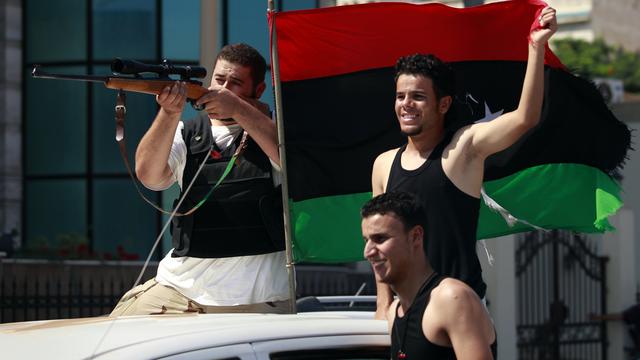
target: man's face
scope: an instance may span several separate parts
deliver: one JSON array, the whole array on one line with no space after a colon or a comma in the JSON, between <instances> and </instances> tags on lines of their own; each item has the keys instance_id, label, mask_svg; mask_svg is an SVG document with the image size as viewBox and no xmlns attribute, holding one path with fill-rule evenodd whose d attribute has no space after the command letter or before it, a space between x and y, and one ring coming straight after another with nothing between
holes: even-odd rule
<instances>
[{"instance_id":1,"label":"man's face","mask_svg":"<svg viewBox=\"0 0 640 360\"><path fill-rule=\"evenodd\" d=\"M402 74L398 78L396 85L396 90L395 109L402 133L408 136L413 136L418 135L438 122L443 122L445 112L436 97L433 85L432 80L421 75Z\"/></svg>"},{"instance_id":2,"label":"man's face","mask_svg":"<svg viewBox=\"0 0 640 360\"><path fill-rule=\"evenodd\" d=\"M253 84L253 80L251 76L251 69L248 67L233 63L223 59L219 59L216 63L213 74L210 88L216 85L224 87L239 96L247 98L258 98L261 94L261 90L259 94L258 93L259 89Z\"/></svg>"},{"instance_id":3,"label":"man's face","mask_svg":"<svg viewBox=\"0 0 640 360\"><path fill-rule=\"evenodd\" d=\"M393 214L376 214L362 219L362 232L365 243L364 256L371 264L375 274L378 280L391 285L395 284L398 280L404 278L406 271L410 271L410 262L411 254L414 252L418 245L412 241L415 234L416 227L408 231L405 228L404 224Z\"/></svg>"}]
</instances>

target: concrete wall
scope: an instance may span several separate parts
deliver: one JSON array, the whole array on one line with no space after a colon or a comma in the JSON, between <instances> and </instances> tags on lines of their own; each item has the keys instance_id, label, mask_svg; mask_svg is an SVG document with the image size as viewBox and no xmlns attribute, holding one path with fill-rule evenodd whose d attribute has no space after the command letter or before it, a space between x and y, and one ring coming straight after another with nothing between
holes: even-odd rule
<instances>
[{"instance_id":1,"label":"concrete wall","mask_svg":"<svg viewBox=\"0 0 640 360\"><path fill-rule=\"evenodd\" d=\"M623 177L622 181L624 208L632 213L633 223L640 224L640 187L637 185L640 184L640 155L637 150L638 149L638 136L640 133L640 102L629 102L613 104L612 110L616 116L627 124L632 129L632 144L637 149L629 152L629 157L621 173ZM638 279L640 279L640 265L633 263L629 269L634 271ZM632 235L635 242L640 238L640 226L636 225ZM640 259L640 246L637 246L634 252L635 259ZM640 283L636 283L633 288L636 292L640 291Z\"/></svg>"},{"instance_id":2,"label":"concrete wall","mask_svg":"<svg viewBox=\"0 0 640 360\"><path fill-rule=\"evenodd\" d=\"M636 261L636 243L634 220L634 212L629 209L622 209L612 220L612 224L616 227L617 231L603 235L602 250L602 255L610 257L607 266L607 303L608 313L616 313L622 311L635 303L638 276L634 270ZM607 324L609 342L608 359L625 359L624 346L632 346L627 330L621 321L612 321Z\"/></svg>"},{"instance_id":3,"label":"concrete wall","mask_svg":"<svg viewBox=\"0 0 640 360\"><path fill-rule=\"evenodd\" d=\"M622 198L624 202L623 208L613 221L618 231L605 238L605 244L609 246L610 268L608 283L612 284L609 288L608 298L609 312L619 312L638 302L637 296L640 292L640 266L637 259L640 259L640 246L635 245L640 238L640 187L640 157L637 150L629 152L629 157L622 172ZM640 102L628 102L613 105L612 110L617 117L625 122L632 130L636 140L632 139L633 146L638 149L638 136L640 129ZM628 347L632 344L627 331L621 322L609 322L608 328L611 345L609 351L609 359L624 358L622 350L624 346Z\"/></svg>"},{"instance_id":4,"label":"concrete wall","mask_svg":"<svg viewBox=\"0 0 640 360\"><path fill-rule=\"evenodd\" d=\"M487 292L486 296L489 311L494 321L498 337L498 353L500 359L518 359L517 347L516 315L516 279L515 258L516 234L497 238L485 240L487 252L480 242L478 248L478 254L483 270L483 277L487 285ZM494 260L491 266L488 261L487 250Z\"/></svg>"},{"instance_id":5,"label":"concrete wall","mask_svg":"<svg viewBox=\"0 0 640 360\"><path fill-rule=\"evenodd\" d=\"M629 50L634 51L640 51L640 26L638 26L638 19L640 19L640 1L636 0L593 0L593 17L592 22L594 32L597 37L603 37L608 43L613 44L620 45Z\"/></svg>"},{"instance_id":6,"label":"concrete wall","mask_svg":"<svg viewBox=\"0 0 640 360\"><path fill-rule=\"evenodd\" d=\"M214 66L215 66L214 62L217 55L219 37L217 32L218 26L217 21L219 4L217 0L201 0L201 9L200 56L200 65L207 68L207 77L202 81L207 87L210 83Z\"/></svg>"},{"instance_id":7,"label":"concrete wall","mask_svg":"<svg viewBox=\"0 0 640 360\"><path fill-rule=\"evenodd\" d=\"M21 47L22 33L21 15L22 7L21 0L5 0L0 7L0 230L5 240L9 238L8 234L21 229L21 207L22 185L21 176L22 172L21 143L21 105L22 51ZM19 238L13 238L19 242Z\"/></svg>"}]
</instances>

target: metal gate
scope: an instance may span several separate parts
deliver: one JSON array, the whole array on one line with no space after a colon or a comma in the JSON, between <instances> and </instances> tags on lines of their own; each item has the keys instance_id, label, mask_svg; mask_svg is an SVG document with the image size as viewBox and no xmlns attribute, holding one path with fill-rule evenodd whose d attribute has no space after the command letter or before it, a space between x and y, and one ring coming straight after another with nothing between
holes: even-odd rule
<instances>
[{"instance_id":1,"label":"metal gate","mask_svg":"<svg viewBox=\"0 0 640 360\"><path fill-rule=\"evenodd\" d=\"M533 232L522 235L517 239L516 264L518 315L517 324L519 360L554 360L607 359L607 336L605 323L590 320L590 314L604 314L606 309L606 266L607 258L597 255L596 243L591 239L565 231L552 231L548 232Z\"/></svg>"}]
</instances>

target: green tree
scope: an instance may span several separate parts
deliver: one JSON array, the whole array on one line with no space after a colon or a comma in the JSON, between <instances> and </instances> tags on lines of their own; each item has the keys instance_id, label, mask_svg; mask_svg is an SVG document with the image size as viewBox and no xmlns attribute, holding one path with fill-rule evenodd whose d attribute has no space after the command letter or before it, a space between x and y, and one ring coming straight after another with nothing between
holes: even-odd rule
<instances>
[{"instance_id":1,"label":"green tree","mask_svg":"<svg viewBox=\"0 0 640 360\"><path fill-rule=\"evenodd\" d=\"M592 42L576 39L558 39L553 42L554 51L559 58L570 70L588 78L601 77L611 77L623 80L626 91L636 93L640 92L640 53L636 53L625 50L621 47L616 47L609 45L602 39L597 39Z\"/></svg>"}]
</instances>

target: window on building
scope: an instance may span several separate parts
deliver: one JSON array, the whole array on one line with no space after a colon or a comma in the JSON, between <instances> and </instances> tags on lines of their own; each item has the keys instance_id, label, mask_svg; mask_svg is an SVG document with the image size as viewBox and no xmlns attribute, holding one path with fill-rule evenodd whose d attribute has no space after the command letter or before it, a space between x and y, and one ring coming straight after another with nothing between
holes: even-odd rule
<instances>
[{"instance_id":1,"label":"window on building","mask_svg":"<svg viewBox=\"0 0 640 360\"><path fill-rule=\"evenodd\" d=\"M33 79L30 75L32 66L37 64L51 73L108 75L110 71L110 63L115 57L128 58L151 63L160 63L165 56L177 64L198 64L200 43L200 0L63 0L57 1L29 0L24 2L24 86L25 90L23 143L24 179L24 254L38 257L140 259L145 257L161 228L163 216L139 198L122 161L114 137L114 108L116 92L101 85L80 82ZM126 139L129 160L132 164L136 145L153 120L158 107L153 96L141 94L127 93L127 112ZM158 203L165 203L162 194L144 190L146 196Z\"/></svg>"}]
</instances>

